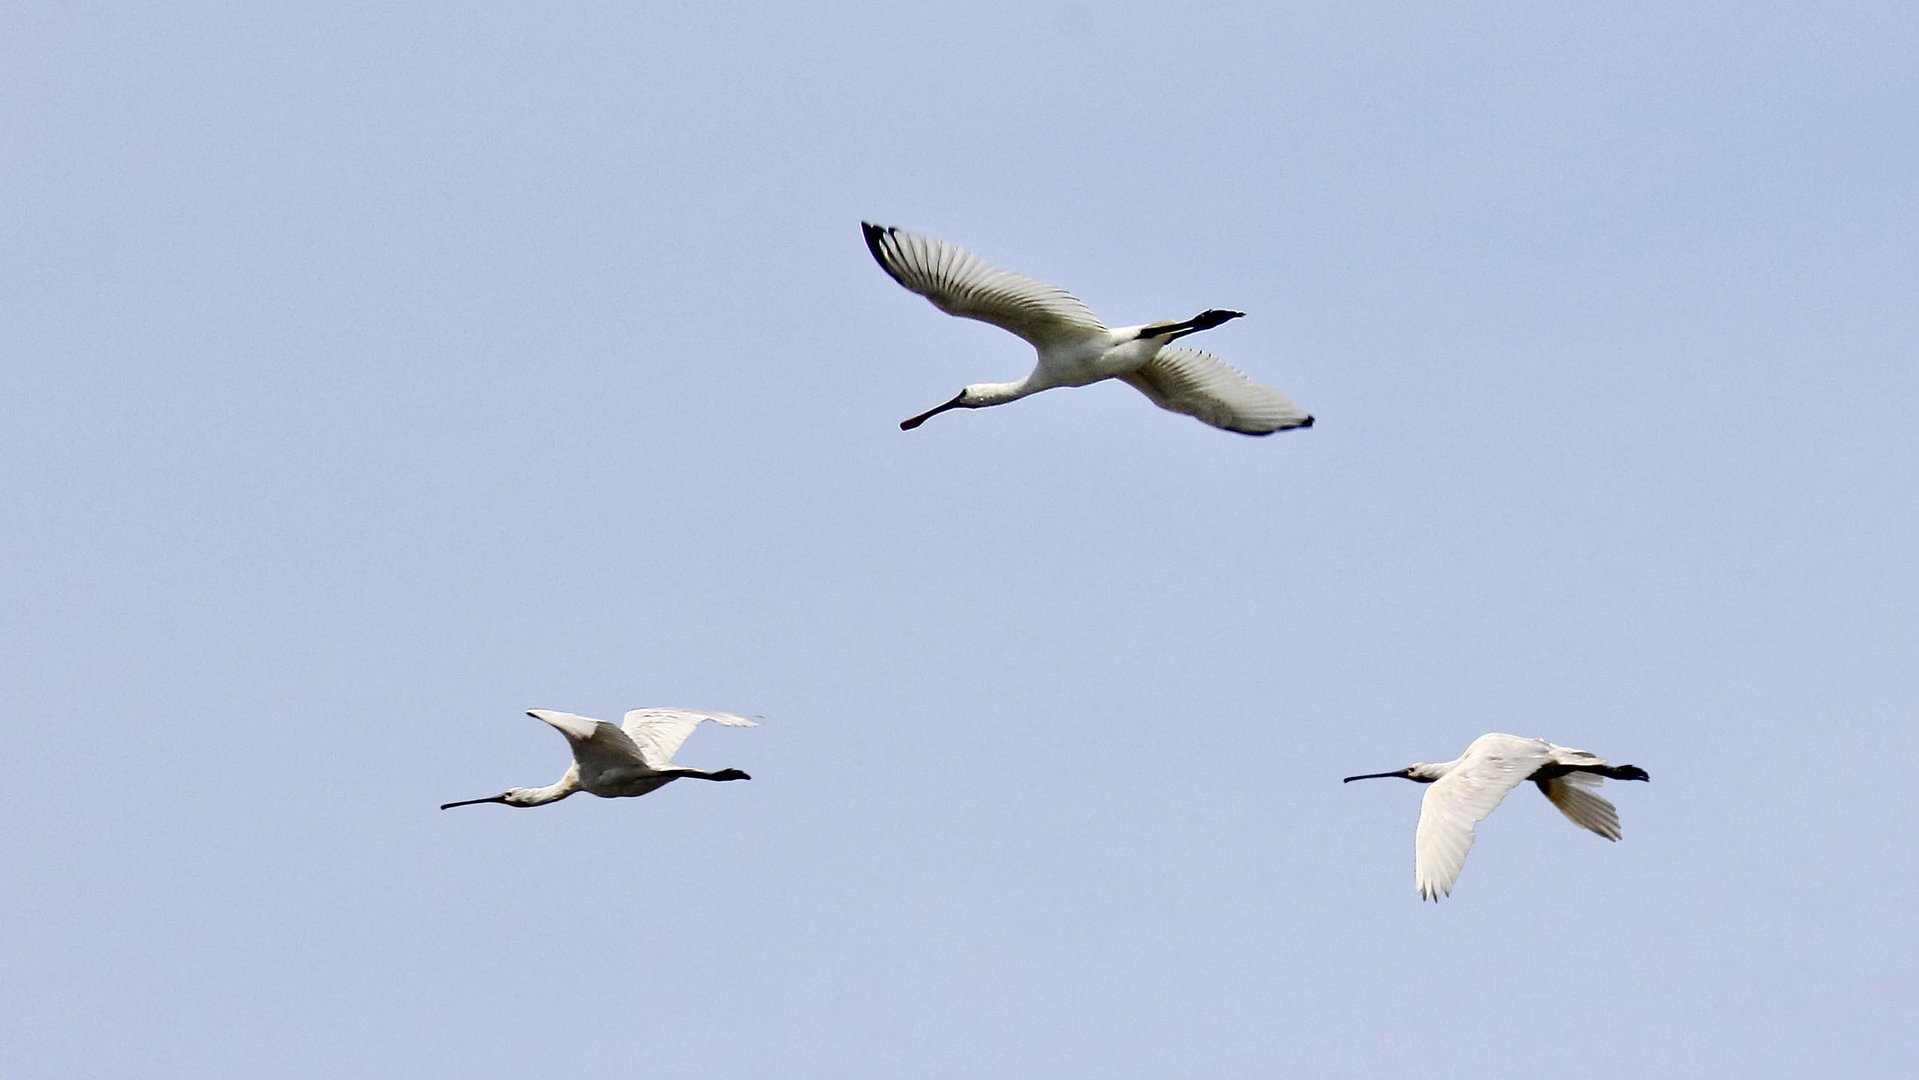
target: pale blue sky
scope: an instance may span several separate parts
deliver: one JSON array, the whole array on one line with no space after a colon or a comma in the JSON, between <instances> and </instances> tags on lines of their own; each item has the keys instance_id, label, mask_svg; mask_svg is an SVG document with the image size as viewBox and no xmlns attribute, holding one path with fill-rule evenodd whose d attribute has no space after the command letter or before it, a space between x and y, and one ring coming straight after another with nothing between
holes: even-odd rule
<instances>
[{"instance_id":1,"label":"pale blue sky","mask_svg":"<svg viewBox=\"0 0 1919 1080\"><path fill-rule=\"evenodd\" d=\"M1885 4L1008 4L790 9L703 5L15 5L0 17L0 561L7 807L0 817L0 1049L8 1076L461 1077L627 1071L698 1077L1374 1076L1893 1075L1918 1055L1912 761L1919 756L1919 303L1919 15ZM1240 308L1202 344L1317 413L1316 429L1254 440L1207 429L1111 384L895 427L970 382L1022 375L1031 352L994 329L942 317L871 264L861 218L934 234L1071 290L1116 323ZM1414 785L1338 778L1452 756L1486 730L1541 736L1648 768L1652 784L1612 785L1626 839L1607 845L1523 790L1486 823L1454 897L1435 907L1413 894ZM755 779L527 810L435 806L557 777L567 753L529 706L609 716L646 703L761 713L760 729L698 732L682 759Z\"/></svg>"}]
</instances>

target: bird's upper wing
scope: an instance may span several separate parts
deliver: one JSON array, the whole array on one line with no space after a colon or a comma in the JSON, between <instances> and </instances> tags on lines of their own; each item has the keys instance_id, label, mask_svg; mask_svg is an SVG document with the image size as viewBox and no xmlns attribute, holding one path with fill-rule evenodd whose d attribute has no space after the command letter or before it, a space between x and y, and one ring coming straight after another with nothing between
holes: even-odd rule
<instances>
[{"instance_id":1,"label":"bird's upper wing","mask_svg":"<svg viewBox=\"0 0 1919 1080\"><path fill-rule=\"evenodd\" d=\"M1616 809L1610 802L1596 793L1604 778L1591 773L1573 772L1554 778L1537 780L1536 784L1549 800L1567 817L1576 824L1610 840L1618 840L1622 835Z\"/></svg>"},{"instance_id":2,"label":"bird's upper wing","mask_svg":"<svg viewBox=\"0 0 1919 1080\"><path fill-rule=\"evenodd\" d=\"M529 715L552 726L567 738L577 764L584 774L593 775L615 767L649 764L638 745L619 727L607 722L574 714L549 710L530 710Z\"/></svg>"},{"instance_id":3,"label":"bird's upper wing","mask_svg":"<svg viewBox=\"0 0 1919 1080\"><path fill-rule=\"evenodd\" d=\"M624 733L637 746L647 765L656 769L666 768L674 755L692 732L701 722L710 721L729 726L756 727L755 719L735 714L655 707L635 709L626 713L623 722Z\"/></svg>"},{"instance_id":4,"label":"bird's upper wing","mask_svg":"<svg viewBox=\"0 0 1919 1080\"><path fill-rule=\"evenodd\" d=\"M1164 409L1191 415L1212 426L1248 435L1267 435L1284 429L1311 426L1314 418L1280 392L1251 381L1246 375L1204 351L1186 348L1163 348L1144 366L1121 377Z\"/></svg>"},{"instance_id":5,"label":"bird's upper wing","mask_svg":"<svg viewBox=\"0 0 1919 1080\"><path fill-rule=\"evenodd\" d=\"M1538 740L1488 736L1476 741L1453 769L1430 786L1422 800L1422 808L1416 834L1416 883L1422 898L1435 900L1450 893L1472 844L1476 823L1486 817L1509 793L1550 757L1550 745Z\"/></svg>"},{"instance_id":6,"label":"bird's upper wing","mask_svg":"<svg viewBox=\"0 0 1919 1080\"><path fill-rule=\"evenodd\" d=\"M1106 328L1085 304L1064 290L1023 275L993 267L961 247L930 237L862 222L866 242L876 261L898 284L926 298L947 314L984 321L1018 335L1036 346Z\"/></svg>"}]
</instances>

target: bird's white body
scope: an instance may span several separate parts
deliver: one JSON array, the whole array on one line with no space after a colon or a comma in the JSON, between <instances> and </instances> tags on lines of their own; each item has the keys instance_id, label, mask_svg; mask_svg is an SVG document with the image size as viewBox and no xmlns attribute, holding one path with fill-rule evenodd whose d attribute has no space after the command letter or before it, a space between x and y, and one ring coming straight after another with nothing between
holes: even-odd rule
<instances>
[{"instance_id":1,"label":"bird's white body","mask_svg":"<svg viewBox=\"0 0 1919 1080\"><path fill-rule=\"evenodd\" d=\"M1206 353L1191 349L1166 347L1171 341L1241 316L1240 312L1210 310L1187 320L1173 320L1108 329L1081 301L1058 287L991 266L961 247L919 234L863 223L864 236L875 259L894 280L949 314L986 322L1018 335L1037 350L1037 362L1031 373L1019 381L969 384L951 401L901 423L903 429L912 429L931 416L953 408L981 408L1013 401L1051 388L1081 386L1116 377L1131 384L1163 408L1190 415L1216 427L1254 436L1313 424L1313 418L1277 391L1252 382L1242 373Z\"/></svg>"},{"instance_id":2,"label":"bird's white body","mask_svg":"<svg viewBox=\"0 0 1919 1080\"><path fill-rule=\"evenodd\" d=\"M1529 778L1570 821L1612 841L1621 837L1616 807L1595 792L1604 779L1647 780L1646 772L1634 765L1614 766L1591 753L1532 738L1491 732L1474 740L1460 757L1445 763L1417 763L1400 771L1345 778L1401 777L1430 785L1424 796L1416 836L1416 886L1422 898L1437 900L1451 891L1474 839L1476 823L1486 817L1510 791Z\"/></svg>"},{"instance_id":3,"label":"bird's white body","mask_svg":"<svg viewBox=\"0 0 1919 1080\"><path fill-rule=\"evenodd\" d=\"M512 788L498 796L443 804L441 809L493 801L523 808L553 802L581 791L605 798L638 797L683 777L722 781L750 778L736 768L711 772L672 764L672 757L699 723L708 721L728 726L756 726L755 720L734 714L666 708L642 708L626 712L621 726L571 713L532 709L527 714L548 724L566 737L576 761L556 783L538 788Z\"/></svg>"}]
</instances>

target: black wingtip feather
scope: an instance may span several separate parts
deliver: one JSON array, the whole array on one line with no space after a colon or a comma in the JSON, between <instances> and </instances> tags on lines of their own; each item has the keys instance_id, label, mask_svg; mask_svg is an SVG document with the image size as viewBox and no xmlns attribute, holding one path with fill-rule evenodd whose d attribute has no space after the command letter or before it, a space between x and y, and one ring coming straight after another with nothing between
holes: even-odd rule
<instances>
[{"instance_id":1,"label":"black wingtip feather","mask_svg":"<svg viewBox=\"0 0 1919 1080\"><path fill-rule=\"evenodd\" d=\"M891 227L884 227L863 221L861 225L864 239L874 259L895 282L905 287L906 283L887 261L881 242L897 231Z\"/></svg>"},{"instance_id":2,"label":"black wingtip feather","mask_svg":"<svg viewBox=\"0 0 1919 1080\"><path fill-rule=\"evenodd\" d=\"M1265 429L1253 429L1229 427L1223 429L1239 434L1255 437L1267 437L1282 431L1286 431L1312 427L1314 423L1314 418L1309 416L1300 423L1277 428Z\"/></svg>"}]
</instances>

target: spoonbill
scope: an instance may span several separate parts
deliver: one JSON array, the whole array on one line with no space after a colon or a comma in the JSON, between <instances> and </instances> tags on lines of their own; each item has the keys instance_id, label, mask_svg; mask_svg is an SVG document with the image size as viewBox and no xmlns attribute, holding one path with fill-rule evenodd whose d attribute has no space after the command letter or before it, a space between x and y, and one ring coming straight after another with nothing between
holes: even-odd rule
<instances>
[{"instance_id":1,"label":"spoonbill","mask_svg":"<svg viewBox=\"0 0 1919 1080\"><path fill-rule=\"evenodd\" d=\"M1458 759L1442 763L1417 763L1397 771L1346 777L1343 782L1372 778L1403 778L1431 786L1424 795L1416 836L1416 885L1423 900L1449 895L1473 841L1476 823L1486 817L1510 791L1529 778L1570 821L1613 842L1622 836L1615 807L1595 792L1605 779L1648 781L1647 771L1634 765L1615 766L1586 751L1559 746L1539 739L1490 732L1475 739Z\"/></svg>"},{"instance_id":2,"label":"spoonbill","mask_svg":"<svg viewBox=\"0 0 1919 1080\"><path fill-rule=\"evenodd\" d=\"M983 321L1020 336L1035 348L1039 358L1031 374L1014 382L969 384L952 400L902 422L902 430L912 430L934 415L956 408L981 408L1007 403L1054 387L1077 387L1112 378L1123 379L1161 407L1236 433L1260 436L1291 428L1312 426L1314 418L1277 391L1260 385L1205 351L1165 347L1174 340L1243 316L1244 312L1210 309L1190 318L1108 329L1082 302L1059 287L991 266L957 245L894 228L862 223L866 244L880 266L894 280L948 314Z\"/></svg>"},{"instance_id":3,"label":"spoonbill","mask_svg":"<svg viewBox=\"0 0 1919 1080\"><path fill-rule=\"evenodd\" d=\"M712 772L672 764L671 757L700 723L709 721L728 726L757 727L755 720L734 714L655 707L631 710L624 715L622 726L574 714L548 710L529 710L527 715L551 725L566 737L576 761L556 783L540 788L510 788L501 795L442 804L441 809L484 803L502 803L519 808L555 802L581 790L605 798L643 796L681 777L723 782L751 778L735 767Z\"/></svg>"}]
</instances>

